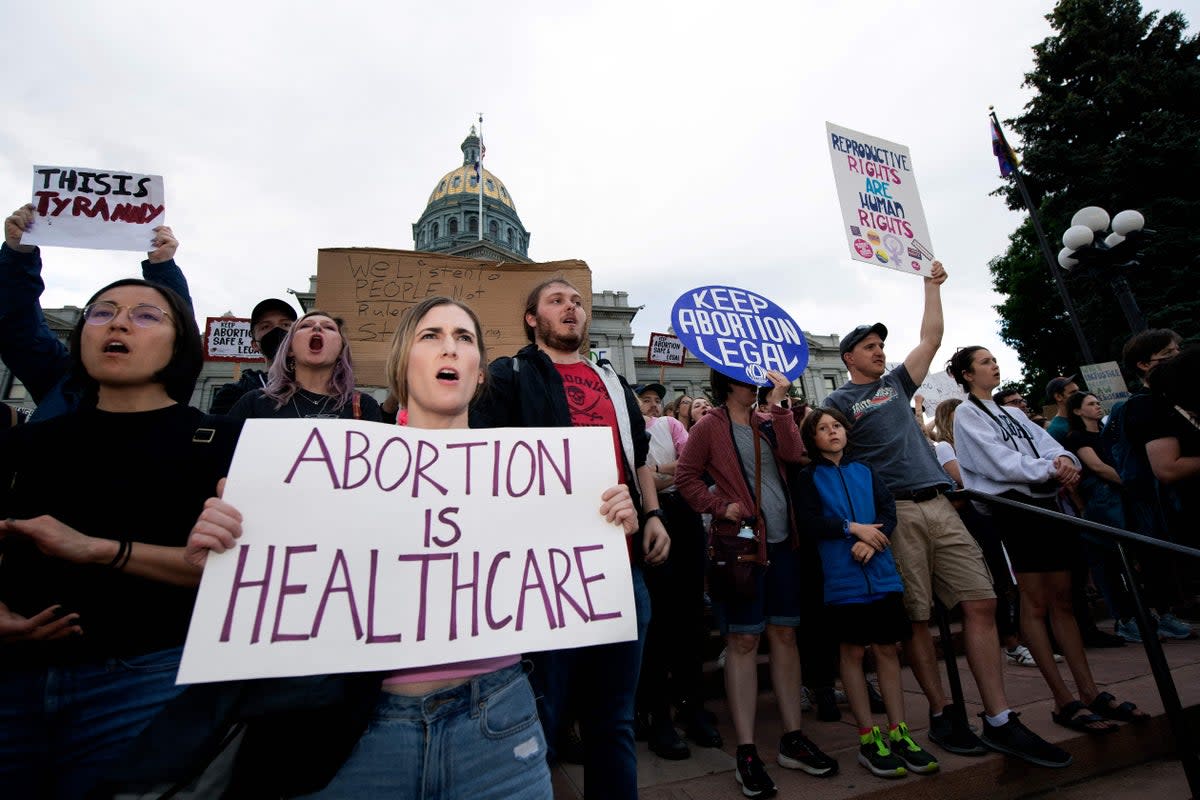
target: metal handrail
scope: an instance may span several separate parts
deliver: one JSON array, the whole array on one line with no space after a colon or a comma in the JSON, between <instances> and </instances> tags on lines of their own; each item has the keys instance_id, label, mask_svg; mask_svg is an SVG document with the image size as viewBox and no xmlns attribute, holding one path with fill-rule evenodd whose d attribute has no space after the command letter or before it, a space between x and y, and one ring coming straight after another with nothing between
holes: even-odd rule
<instances>
[{"instance_id":1,"label":"metal handrail","mask_svg":"<svg viewBox=\"0 0 1200 800\"><path fill-rule=\"evenodd\" d=\"M1019 511L1048 518L1111 539L1120 556L1123 577L1134 604L1135 616L1147 657L1175 739L1177 752L1193 797L1200 798L1200 758L1157 633L1157 628L1142 598L1126 548L1126 544L1136 544L1200 559L1200 550L1065 514L1040 508L982 492L964 489L947 494L950 499L970 499L993 505L1003 505ZM948 617L942 612L938 621L942 631L944 652L953 700L960 709L964 707L961 687L954 658L948 649L949 635Z\"/></svg>"}]
</instances>

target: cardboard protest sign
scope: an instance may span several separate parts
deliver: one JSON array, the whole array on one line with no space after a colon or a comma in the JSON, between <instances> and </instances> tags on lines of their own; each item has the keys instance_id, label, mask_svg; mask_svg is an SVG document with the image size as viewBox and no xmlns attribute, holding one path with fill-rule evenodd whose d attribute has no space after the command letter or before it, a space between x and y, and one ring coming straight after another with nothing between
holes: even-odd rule
<instances>
[{"instance_id":1,"label":"cardboard protest sign","mask_svg":"<svg viewBox=\"0 0 1200 800\"><path fill-rule=\"evenodd\" d=\"M149 251L154 237L153 228L166 224L163 180L161 176L120 171L72 167L34 166L32 203L35 210L33 226L21 237L24 244L119 250Z\"/></svg>"},{"instance_id":2,"label":"cardboard protest sign","mask_svg":"<svg viewBox=\"0 0 1200 800\"><path fill-rule=\"evenodd\" d=\"M843 216L844 229L853 259L923 276L931 275L934 256L909 152L907 147L826 122L826 127L836 185Z\"/></svg>"},{"instance_id":3,"label":"cardboard protest sign","mask_svg":"<svg viewBox=\"0 0 1200 800\"><path fill-rule=\"evenodd\" d=\"M606 428L427 430L348 420L248 420L241 436L223 497L243 513L243 535L234 550L208 556L178 676L179 683L405 668L634 639L638 632L624 531L599 516L601 493L616 483L615 459L595 456L613 449L611 434Z\"/></svg>"},{"instance_id":4,"label":"cardboard protest sign","mask_svg":"<svg viewBox=\"0 0 1200 800\"><path fill-rule=\"evenodd\" d=\"M683 364L686 356L686 350L679 338L671 334L659 333L651 333L647 353L647 363L655 365L668 366L679 366Z\"/></svg>"},{"instance_id":5,"label":"cardboard protest sign","mask_svg":"<svg viewBox=\"0 0 1200 800\"><path fill-rule=\"evenodd\" d=\"M924 381L918 388L915 394L923 395L925 404L924 413L932 416L938 404L947 399L954 399L965 400L967 395L952 377L943 371L935 370L929 373Z\"/></svg>"},{"instance_id":6,"label":"cardboard protest sign","mask_svg":"<svg viewBox=\"0 0 1200 800\"><path fill-rule=\"evenodd\" d=\"M808 360L807 342L803 332L787 312L769 299L748 290L725 286L705 286L690 290L677 299L672 310L672 325L683 345L709 366L734 379L758 385L767 384L767 370L777 370L793 381L804 371Z\"/></svg>"},{"instance_id":7,"label":"cardboard protest sign","mask_svg":"<svg viewBox=\"0 0 1200 800\"><path fill-rule=\"evenodd\" d=\"M1107 415L1119 401L1129 398L1130 394L1118 364L1114 362L1104 362L1099 364L1081 365L1080 370L1080 375L1083 379L1089 392L1096 395Z\"/></svg>"},{"instance_id":8,"label":"cardboard protest sign","mask_svg":"<svg viewBox=\"0 0 1200 800\"><path fill-rule=\"evenodd\" d=\"M591 274L586 262L575 260L531 264L484 261L430 253L359 248L333 248L318 250L316 307L346 320L346 335L351 342L356 379L359 386L386 386L384 367L392 336L404 311L429 296L444 295L468 303L481 319L489 359L514 353L528 343L523 327L523 310L529 290L546 278L561 275L578 288L590 315L591 307Z\"/></svg>"},{"instance_id":9,"label":"cardboard protest sign","mask_svg":"<svg viewBox=\"0 0 1200 800\"><path fill-rule=\"evenodd\" d=\"M249 318L221 317L207 317L204 338L205 350L204 359L208 361L235 361L240 362L262 360L262 355L252 345L252 337Z\"/></svg>"}]
</instances>

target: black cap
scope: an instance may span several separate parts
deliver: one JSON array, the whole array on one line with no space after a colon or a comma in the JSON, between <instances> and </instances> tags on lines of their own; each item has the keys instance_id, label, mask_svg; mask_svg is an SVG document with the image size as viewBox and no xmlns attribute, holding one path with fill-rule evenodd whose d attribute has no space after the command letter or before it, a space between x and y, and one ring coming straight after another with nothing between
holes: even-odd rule
<instances>
[{"instance_id":1,"label":"black cap","mask_svg":"<svg viewBox=\"0 0 1200 800\"><path fill-rule=\"evenodd\" d=\"M291 304L284 300L276 298L268 298L259 302L254 308L251 314L251 320L250 325L252 333L254 328L263 316L270 312L278 312L283 314L295 323L299 315Z\"/></svg>"},{"instance_id":2,"label":"black cap","mask_svg":"<svg viewBox=\"0 0 1200 800\"><path fill-rule=\"evenodd\" d=\"M1046 386L1046 398L1048 403L1056 403L1055 394L1063 391L1066 387L1072 383L1076 383L1077 375L1070 376L1061 376L1051 379Z\"/></svg>"},{"instance_id":3,"label":"black cap","mask_svg":"<svg viewBox=\"0 0 1200 800\"><path fill-rule=\"evenodd\" d=\"M841 356L844 355L852 350L859 343L869 335L873 333L878 335L882 340L886 340L888 333L887 328L881 323L876 323L872 325L860 325L844 336L841 340L839 348Z\"/></svg>"},{"instance_id":4,"label":"black cap","mask_svg":"<svg viewBox=\"0 0 1200 800\"><path fill-rule=\"evenodd\" d=\"M635 387L634 392L639 398L645 391L654 391L659 395L660 399L664 399L666 395L666 389L661 383L649 383Z\"/></svg>"}]
</instances>

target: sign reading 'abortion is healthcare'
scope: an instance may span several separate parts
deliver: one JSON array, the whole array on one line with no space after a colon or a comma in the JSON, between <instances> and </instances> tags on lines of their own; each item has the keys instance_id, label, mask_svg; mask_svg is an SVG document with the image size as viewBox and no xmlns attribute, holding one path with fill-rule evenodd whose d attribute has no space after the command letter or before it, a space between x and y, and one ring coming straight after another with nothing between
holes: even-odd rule
<instances>
[{"instance_id":1,"label":"sign reading 'abortion is healthcare'","mask_svg":"<svg viewBox=\"0 0 1200 800\"><path fill-rule=\"evenodd\" d=\"M709 366L736 380L761 385L768 383L767 371L774 369L794 381L804 371L808 360L808 350L804 333L786 311L767 298L748 290L725 286L706 286L690 290L678 298L672 310L672 322L676 334L687 348Z\"/></svg>"}]
</instances>

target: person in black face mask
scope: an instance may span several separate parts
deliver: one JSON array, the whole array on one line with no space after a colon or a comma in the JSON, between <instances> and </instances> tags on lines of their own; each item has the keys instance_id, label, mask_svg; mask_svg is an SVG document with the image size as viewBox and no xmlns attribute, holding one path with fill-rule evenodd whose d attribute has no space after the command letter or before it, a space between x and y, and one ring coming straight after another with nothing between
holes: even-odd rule
<instances>
[{"instance_id":1,"label":"person in black face mask","mask_svg":"<svg viewBox=\"0 0 1200 800\"><path fill-rule=\"evenodd\" d=\"M291 304L279 298L268 298L259 302L252 311L250 327L253 347L262 354L269 367L288 331L297 318L297 313ZM267 370L245 369L236 383L225 384L216 390L210 409L211 414L226 414L243 395L257 389L265 388L267 381Z\"/></svg>"}]
</instances>

